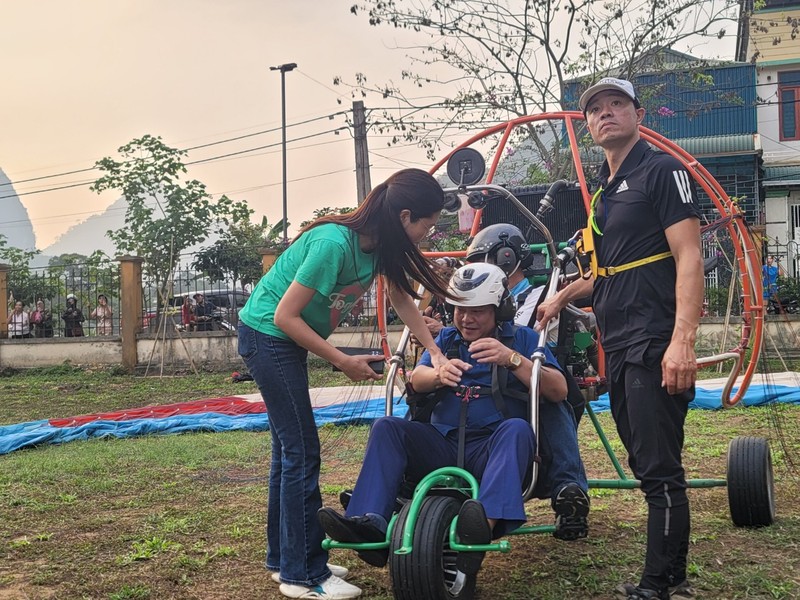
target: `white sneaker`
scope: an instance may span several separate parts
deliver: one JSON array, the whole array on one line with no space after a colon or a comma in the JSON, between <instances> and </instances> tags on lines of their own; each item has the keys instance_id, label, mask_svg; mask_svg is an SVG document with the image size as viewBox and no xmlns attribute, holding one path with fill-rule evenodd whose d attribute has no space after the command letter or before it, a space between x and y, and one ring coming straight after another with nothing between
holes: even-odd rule
<instances>
[{"instance_id":1,"label":"white sneaker","mask_svg":"<svg viewBox=\"0 0 800 600\"><path fill-rule=\"evenodd\" d=\"M347 579L349 572L347 568L329 563L327 565L332 574L342 579ZM280 571L273 571L271 575L271 579L276 583L281 583L280 575Z\"/></svg>"},{"instance_id":2,"label":"white sneaker","mask_svg":"<svg viewBox=\"0 0 800 600\"><path fill-rule=\"evenodd\" d=\"M331 577L321 583L314 586L308 586L294 585L282 583L279 589L282 594L290 598L329 600L344 600L359 597L363 591L359 588L346 582L335 575L331 575Z\"/></svg>"}]
</instances>

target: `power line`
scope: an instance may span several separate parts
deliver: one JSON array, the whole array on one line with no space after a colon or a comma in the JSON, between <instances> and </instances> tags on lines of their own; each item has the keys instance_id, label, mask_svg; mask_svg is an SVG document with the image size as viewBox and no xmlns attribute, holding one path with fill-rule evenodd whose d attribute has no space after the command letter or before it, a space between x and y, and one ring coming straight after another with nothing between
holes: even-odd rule
<instances>
[{"instance_id":1,"label":"power line","mask_svg":"<svg viewBox=\"0 0 800 600\"><path fill-rule=\"evenodd\" d=\"M88 180L83 182L41 189L41 190L24 191L12 194L0 196L0 200L17 197L55 191L77 187L84 187L95 182L95 180ZM278 146L281 143L275 143L240 151L216 156L185 163L185 166L200 164L242 155ZM292 143L349 129L345 126L296 138L287 143Z\"/></svg>"},{"instance_id":2,"label":"power line","mask_svg":"<svg viewBox=\"0 0 800 600\"><path fill-rule=\"evenodd\" d=\"M276 143L270 144L258 147L226 154L204 159L202 159L185 163L186 166L198 164L240 155L282 145L278 142ZM348 127L344 126L326 131L308 135L288 141L286 143L291 143L304 140L309 139L330 133L336 133L343 130L348 130Z\"/></svg>"},{"instance_id":3,"label":"power line","mask_svg":"<svg viewBox=\"0 0 800 600\"><path fill-rule=\"evenodd\" d=\"M49 219L63 218L83 215L88 214L102 218L110 216L108 212L126 210L127 207L114 208L108 207L104 212L99 214L95 211L91 211L72 213L65 213L57 215L51 215L38 219L20 219L0 222L4 226L14 224L24 224L30 222L40 222ZM353 169L348 167L341 169L297 178L288 180L289 183L293 183L328 176L345 172L352 172ZM221 192L217 192L212 195L221 195L246 191L253 191L281 185L280 181L250 187L239 190L230 190ZM153 203L149 208L153 208L157 205Z\"/></svg>"},{"instance_id":4,"label":"power line","mask_svg":"<svg viewBox=\"0 0 800 600\"><path fill-rule=\"evenodd\" d=\"M186 152L249 138L274 132L281 131L279 127L259 131L204 144L178 149L183 152ZM75 174L94 171L98 169L97 165L89 168L80 169L25 179L0 183L0 187L5 186L15 186L19 184L61 177ZM350 113L346 109L329 114L311 118L301 121L295 123L287 124L288 128L304 125L321 120L331 120L338 116L344 115Z\"/></svg>"}]
</instances>

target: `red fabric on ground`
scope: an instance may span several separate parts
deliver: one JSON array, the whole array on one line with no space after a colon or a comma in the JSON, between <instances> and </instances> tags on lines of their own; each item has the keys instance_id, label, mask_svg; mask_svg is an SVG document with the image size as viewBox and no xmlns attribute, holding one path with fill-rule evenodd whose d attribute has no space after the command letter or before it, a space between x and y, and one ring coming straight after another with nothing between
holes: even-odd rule
<instances>
[{"instance_id":1,"label":"red fabric on ground","mask_svg":"<svg viewBox=\"0 0 800 600\"><path fill-rule=\"evenodd\" d=\"M73 427L100 420L123 421L150 418L164 418L182 414L217 413L228 415L256 414L267 412L263 402L250 402L239 397L226 397L156 406L152 406L105 413L100 413L57 419L49 419L49 425L56 427Z\"/></svg>"}]
</instances>

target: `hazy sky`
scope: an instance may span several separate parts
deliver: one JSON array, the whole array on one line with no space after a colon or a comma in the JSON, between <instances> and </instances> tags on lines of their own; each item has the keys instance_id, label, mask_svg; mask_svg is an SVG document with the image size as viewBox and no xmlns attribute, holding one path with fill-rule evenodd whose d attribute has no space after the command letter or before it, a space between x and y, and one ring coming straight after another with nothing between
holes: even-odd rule
<instances>
[{"instance_id":1,"label":"hazy sky","mask_svg":"<svg viewBox=\"0 0 800 600\"><path fill-rule=\"evenodd\" d=\"M44 248L74 224L108 207L120 194L111 191L99 196L83 186L31 194L25 193L94 181L99 171L50 176L90 168L103 156L115 156L118 147L145 134L160 135L168 146L185 149L213 143L191 151L186 162L212 160L189 167L189 175L205 183L210 193L248 201L257 219L265 214L272 224L282 217L280 75L268 67L295 61L299 69L286 74L289 201L288 218L295 228L318 207L355 206L354 146L349 131L331 132L346 125L341 112L352 108L349 89L332 86L335 75L352 81L355 72L364 72L373 84L400 79L400 72L410 64L405 52L396 47L411 45L407 34L388 27L369 27L367 16L350 14L351 0L43 0L3 3L0 66L4 83L0 101L0 166L11 179L32 220L39 248ZM422 151L413 146L386 148L386 137L369 133L373 186L404 166L430 167ZM367 108L386 107L390 101L368 98ZM258 151L222 158L226 155L262 147Z\"/></svg>"},{"instance_id":2,"label":"hazy sky","mask_svg":"<svg viewBox=\"0 0 800 600\"><path fill-rule=\"evenodd\" d=\"M288 145L289 219L295 226L321 206L355 206L354 148L349 132L324 133L345 125L344 116L319 119L352 107L348 90L333 87L332 80L337 74L351 80L355 71L364 71L376 82L398 77L405 53L391 48L399 43L391 29L370 27L365 17L350 15L351 0L42 0L35 2L3 2L0 66L4 82L0 103L2 134L0 166L13 182L89 168L102 156L116 156L116 148L143 134L159 135L171 147L188 148L267 130L273 132L190 151L188 163L263 146L263 150L189 167L189 175L205 183L210 192L247 200L258 218L265 213L272 224L282 217L280 130L280 73L269 71L269 66L296 61L299 70L286 74L287 124L311 121L288 129L287 139L310 137ZM30 216L41 249L75 223L109 206L119 194L96 195L83 187L25 195L29 192L94 180L99 171L91 171L14 185ZM422 152L412 147L386 149L385 138L370 137L373 185L403 166L429 167Z\"/></svg>"}]
</instances>

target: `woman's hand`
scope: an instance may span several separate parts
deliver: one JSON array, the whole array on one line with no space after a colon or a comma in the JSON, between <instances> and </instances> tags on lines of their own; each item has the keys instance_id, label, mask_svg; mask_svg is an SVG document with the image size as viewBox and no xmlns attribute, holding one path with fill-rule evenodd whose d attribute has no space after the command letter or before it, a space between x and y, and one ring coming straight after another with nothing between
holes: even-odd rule
<instances>
[{"instance_id":1,"label":"woman's hand","mask_svg":"<svg viewBox=\"0 0 800 600\"><path fill-rule=\"evenodd\" d=\"M340 369L350 379L355 382L371 380L381 380L384 376L375 372L371 367L369 363L379 360L383 360L383 357L377 357L374 355L356 355L352 356L342 353L343 359L336 364L336 367Z\"/></svg>"}]
</instances>

